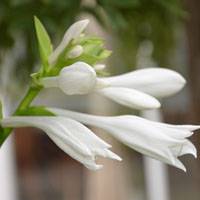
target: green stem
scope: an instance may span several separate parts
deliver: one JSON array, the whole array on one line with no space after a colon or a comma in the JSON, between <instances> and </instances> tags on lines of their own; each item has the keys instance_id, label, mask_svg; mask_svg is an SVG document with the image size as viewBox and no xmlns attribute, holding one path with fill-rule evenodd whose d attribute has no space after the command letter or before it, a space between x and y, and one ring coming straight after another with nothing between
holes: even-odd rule
<instances>
[{"instance_id":1,"label":"green stem","mask_svg":"<svg viewBox=\"0 0 200 200\"><path fill-rule=\"evenodd\" d=\"M13 114L14 115L18 115L20 111L25 109L30 106L31 103L38 94L42 88L43 87L33 87L31 86L28 90L26 94L15 111ZM1 134L0 139L0 146L2 145L8 136L9 136L13 129L11 128L4 128Z\"/></svg>"}]
</instances>

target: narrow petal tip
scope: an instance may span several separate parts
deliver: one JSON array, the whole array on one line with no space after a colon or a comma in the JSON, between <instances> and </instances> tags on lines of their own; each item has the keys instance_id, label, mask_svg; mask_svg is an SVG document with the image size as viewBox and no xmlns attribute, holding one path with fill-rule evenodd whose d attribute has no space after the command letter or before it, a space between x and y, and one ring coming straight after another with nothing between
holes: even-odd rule
<instances>
[{"instance_id":1,"label":"narrow petal tip","mask_svg":"<svg viewBox=\"0 0 200 200\"><path fill-rule=\"evenodd\" d=\"M185 167L181 161L177 159L175 164L173 165L176 167L184 171L185 173L187 171Z\"/></svg>"},{"instance_id":2,"label":"narrow petal tip","mask_svg":"<svg viewBox=\"0 0 200 200\"><path fill-rule=\"evenodd\" d=\"M193 144L188 140L183 144L180 154L181 157L181 155L190 154L194 156L194 158L197 158L197 151L195 146L193 145L195 144Z\"/></svg>"},{"instance_id":3,"label":"narrow petal tip","mask_svg":"<svg viewBox=\"0 0 200 200\"><path fill-rule=\"evenodd\" d=\"M122 161L122 158L116 154L109 150L107 150L107 154L106 157L119 161Z\"/></svg>"},{"instance_id":4,"label":"narrow petal tip","mask_svg":"<svg viewBox=\"0 0 200 200\"><path fill-rule=\"evenodd\" d=\"M94 171L99 170L103 168L103 165L91 164L85 164L85 167L89 169Z\"/></svg>"}]
</instances>

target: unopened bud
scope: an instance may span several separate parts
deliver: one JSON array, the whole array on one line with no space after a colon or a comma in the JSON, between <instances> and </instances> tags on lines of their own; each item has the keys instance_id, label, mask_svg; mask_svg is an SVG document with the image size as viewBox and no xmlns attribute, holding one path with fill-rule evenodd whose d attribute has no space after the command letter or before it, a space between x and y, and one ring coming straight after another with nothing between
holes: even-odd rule
<instances>
[{"instance_id":1,"label":"unopened bud","mask_svg":"<svg viewBox=\"0 0 200 200\"><path fill-rule=\"evenodd\" d=\"M83 47L80 45L76 45L72 50L71 49L69 53L68 51L67 58L68 58L72 59L80 56L83 52Z\"/></svg>"}]
</instances>

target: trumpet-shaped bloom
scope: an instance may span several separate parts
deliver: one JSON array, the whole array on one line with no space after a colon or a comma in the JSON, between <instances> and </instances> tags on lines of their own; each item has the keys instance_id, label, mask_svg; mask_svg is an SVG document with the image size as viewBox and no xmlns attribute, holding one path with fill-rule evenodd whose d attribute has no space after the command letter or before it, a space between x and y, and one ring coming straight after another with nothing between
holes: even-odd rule
<instances>
[{"instance_id":1,"label":"trumpet-shaped bloom","mask_svg":"<svg viewBox=\"0 0 200 200\"><path fill-rule=\"evenodd\" d=\"M73 64L70 66L64 68L60 71L59 76L53 77L47 77L42 79L41 81L45 88L46 87L59 87L64 93L68 95L81 94L87 94L94 91L95 89L105 87L104 81L98 80L96 77L96 73L93 68L88 65L88 64L80 62L76 62L78 63Z\"/></svg>"},{"instance_id":2,"label":"trumpet-shaped bloom","mask_svg":"<svg viewBox=\"0 0 200 200\"><path fill-rule=\"evenodd\" d=\"M89 20L85 19L87 20L81 20L73 24L69 27L64 35L64 36L61 42L53 52L50 56L49 58L49 62L50 64L54 64L56 61L58 57L64 50L72 39L74 39L78 38L83 31L84 31L87 26L89 22Z\"/></svg>"},{"instance_id":3,"label":"trumpet-shaped bloom","mask_svg":"<svg viewBox=\"0 0 200 200\"><path fill-rule=\"evenodd\" d=\"M160 107L160 104L158 100L151 96L142 92L138 91L134 89L122 87L112 87L110 83L102 78L97 78L95 70L87 64L83 62L77 62L67 67L63 68L60 72L58 76L54 77L44 77L41 81L44 87L57 87L61 89L64 93L68 95L79 94L88 94L92 92L97 92L123 105L128 106L132 108L143 109L151 109Z\"/></svg>"},{"instance_id":4,"label":"trumpet-shaped bloom","mask_svg":"<svg viewBox=\"0 0 200 200\"><path fill-rule=\"evenodd\" d=\"M103 78L98 78L95 71L92 67L87 64L83 62L77 62L70 66L63 68L58 76L54 77L49 77L41 79L44 87L58 87L64 92L69 95L74 94L87 94L95 91L104 96L123 105L133 108L140 109L152 109L161 107L159 101L152 96L163 97L171 95L177 92L182 89L185 83L185 79L178 73L168 69L154 68L138 70L128 73L122 75Z\"/></svg>"},{"instance_id":5,"label":"trumpet-shaped bloom","mask_svg":"<svg viewBox=\"0 0 200 200\"><path fill-rule=\"evenodd\" d=\"M10 117L2 120L2 127L22 127L31 126L39 128L46 132L46 133L55 143L58 146L66 153L83 164L89 169L96 170L102 168L102 165L95 164L95 156L101 156L117 160L121 160L120 157L109 150L111 146L102 140L87 128L78 122L74 120L64 117Z\"/></svg>"},{"instance_id":6,"label":"trumpet-shaped bloom","mask_svg":"<svg viewBox=\"0 0 200 200\"><path fill-rule=\"evenodd\" d=\"M86 114L71 111L53 108L49 108L48 110L58 115L69 117L76 120L86 124L98 127L107 131L113 136L120 141L139 152L158 160L162 161L169 164L186 171L184 166L178 157L187 154L191 154L196 158L196 147L186 138L193 134L193 131L200 128L200 126L188 125L172 125L163 123L155 122L135 116L127 115L118 116L114 117L110 117L94 116Z\"/></svg>"},{"instance_id":7,"label":"trumpet-shaped bloom","mask_svg":"<svg viewBox=\"0 0 200 200\"><path fill-rule=\"evenodd\" d=\"M181 90L184 86L186 82L184 78L178 73L174 71L168 69L160 68L149 68L145 69L142 69L116 76L108 77L100 79L103 80L107 82L113 87L121 87L132 88L146 93L151 95L155 97L164 97L172 95L176 93Z\"/></svg>"}]
</instances>

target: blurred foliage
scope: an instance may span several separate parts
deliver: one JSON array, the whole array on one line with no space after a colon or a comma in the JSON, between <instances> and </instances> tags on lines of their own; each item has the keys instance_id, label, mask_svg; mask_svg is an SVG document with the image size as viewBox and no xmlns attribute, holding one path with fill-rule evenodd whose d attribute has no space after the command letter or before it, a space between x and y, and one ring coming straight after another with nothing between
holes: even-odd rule
<instances>
[{"instance_id":1,"label":"blurred foliage","mask_svg":"<svg viewBox=\"0 0 200 200\"><path fill-rule=\"evenodd\" d=\"M180 0L95 0L91 0L91 4L87 4L80 0L0 0L0 59L2 60L6 51L12 49L18 40L19 40L24 49L23 55L16 58L14 69L18 79L25 81L25 76L27 79L27 72L31 72L38 63L39 58L39 54L37 51L37 45L33 22L33 16L36 15L41 19L48 31L51 37L55 41L60 38L69 25L73 23L78 15L83 12L88 13L95 17L100 24L110 33L115 49L114 48L116 62L115 60L114 64L122 63L122 66L133 67L134 65L137 49L141 41L148 39L152 41L154 45L154 51L153 55L158 64L165 65L169 54L169 50L173 47L174 41L174 31L177 25L185 15L185 13L182 9Z\"/></svg>"},{"instance_id":2,"label":"blurred foliage","mask_svg":"<svg viewBox=\"0 0 200 200\"><path fill-rule=\"evenodd\" d=\"M107 26L109 31L112 35L113 43L115 47L114 49L118 52L112 61L115 64L121 63L122 67L122 71L126 71L131 69L135 66L137 50L142 41L147 40L152 41L154 48L153 57L160 67L167 66L170 53L174 46L175 42L175 32L178 26L186 16L186 12L183 10L181 2L182 1L176 0L122 0L124 1L117 0L97 0L99 6L92 10L98 15L100 19L105 19L104 22ZM105 18L100 17L102 12L104 13Z\"/></svg>"},{"instance_id":3,"label":"blurred foliage","mask_svg":"<svg viewBox=\"0 0 200 200\"><path fill-rule=\"evenodd\" d=\"M20 41L25 46L24 55L19 57L16 61L15 71L18 77L16 78L24 80L25 76L27 79L27 72L30 73L33 69L39 59L39 54L37 51L37 44L34 26L33 16L35 15L39 17L44 23L48 31L53 38L61 36L70 24L72 24L75 20L75 18L80 11L80 0L56 0L58 1L50 0L0 0L0 55L4 55L2 52L13 47L16 41L20 39Z\"/></svg>"}]
</instances>

